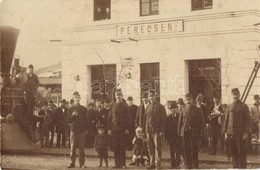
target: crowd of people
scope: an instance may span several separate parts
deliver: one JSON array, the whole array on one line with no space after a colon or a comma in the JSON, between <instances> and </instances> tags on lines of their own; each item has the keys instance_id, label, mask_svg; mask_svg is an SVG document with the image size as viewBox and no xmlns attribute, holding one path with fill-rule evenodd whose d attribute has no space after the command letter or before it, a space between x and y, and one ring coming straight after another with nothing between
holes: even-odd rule
<instances>
[{"instance_id":1,"label":"crowd of people","mask_svg":"<svg viewBox=\"0 0 260 170\"><path fill-rule=\"evenodd\" d=\"M112 103L108 100L103 101L93 100L88 104L87 108L80 104L80 95L77 91L73 93L73 98L68 103L65 99L61 101L61 106L57 108L50 99L49 103L44 103L42 109L39 113L37 127L39 131L41 147L52 147L54 133L57 132L57 142L56 147L66 147L66 140L70 137L69 146L71 150L71 163L68 168L75 167L76 153L76 147L79 147L79 161L80 167L84 167L85 161L84 147L95 148L100 159L100 163L97 167L102 167L103 160L108 167L108 149L114 150L115 160L115 164L114 168L126 168L126 150L132 150L133 154L132 161L128 164L131 166L147 166L147 169L161 168L162 148L162 142L166 141L169 147L171 160L170 164L172 168L178 168L182 163L188 168L199 168L198 157L198 152L208 152L211 156L218 152L232 158L234 168L246 168L246 156L249 145L251 150L257 152L257 145L259 141L259 125L260 115L259 111L260 101L259 95L254 96L255 103L250 110L247 105L239 100L240 94L239 89L235 88L231 92L234 101L230 105L220 103L220 99L216 97L213 98L213 104L210 108L204 103L203 95L199 94L194 100L190 93L170 104L168 115L164 106L157 101L156 93L152 91L141 94L142 104L139 106L134 105L133 98L129 97L124 101L122 90L118 89L115 92L116 101ZM251 139L253 146L248 144Z\"/></svg>"}]
</instances>

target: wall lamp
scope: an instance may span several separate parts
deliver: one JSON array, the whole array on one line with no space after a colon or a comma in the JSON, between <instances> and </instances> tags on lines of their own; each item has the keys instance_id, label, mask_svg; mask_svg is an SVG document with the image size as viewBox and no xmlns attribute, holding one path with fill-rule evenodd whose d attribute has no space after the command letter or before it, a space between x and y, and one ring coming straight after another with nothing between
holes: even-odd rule
<instances>
[{"instance_id":1,"label":"wall lamp","mask_svg":"<svg viewBox=\"0 0 260 170\"><path fill-rule=\"evenodd\" d=\"M79 81L80 79L79 75L75 75L77 76L74 76L74 80Z\"/></svg>"}]
</instances>

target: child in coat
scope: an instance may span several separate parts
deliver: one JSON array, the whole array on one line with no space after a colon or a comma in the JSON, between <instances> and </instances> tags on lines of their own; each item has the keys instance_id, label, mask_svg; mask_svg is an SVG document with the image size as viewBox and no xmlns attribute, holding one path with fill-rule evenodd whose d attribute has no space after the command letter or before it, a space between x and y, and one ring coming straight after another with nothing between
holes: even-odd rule
<instances>
[{"instance_id":1,"label":"child in coat","mask_svg":"<svg viewBox=\"0 0 260 170\"><path fill-rule=\"evenodd\" d=\"M129 165L133 166L134 165L139 166L140 164L140 162L143 166L146 159L148 163L149 161L149 157L148 152L146 138L145 140L142 128L138 127L135 131L136 133L134 138L132 142L134 145L133 152L133 156L132 161Z\"/></svg>"},{"instance_id":2,"label":"child in coat","mask_svg":"<svg viewBox=\"0 0 260 170\"><path fill-rule=\"evenodd\" d=\"M96 135L94 147L98 154L98 156L100 159L100 163L98 167L102 167L102 166L103 158L107 168L108 166L108 136L106 132L105 126L104 125L100 125L98 128L98 134Z\"/></svg>"}]
</instances>

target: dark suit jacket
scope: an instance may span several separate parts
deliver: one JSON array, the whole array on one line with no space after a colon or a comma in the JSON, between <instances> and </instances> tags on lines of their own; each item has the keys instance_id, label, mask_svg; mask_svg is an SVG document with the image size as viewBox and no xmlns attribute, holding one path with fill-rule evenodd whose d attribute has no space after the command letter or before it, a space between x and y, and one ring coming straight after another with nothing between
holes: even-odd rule
<instances>
[{"instance_id":1,"label":"dark suit jacket","mask_svg":"<svg viewBox=\"0 0 260 170\"><path fill-rule=\"evenodd\" d=\"M156 133L165 132L166 124L166 118L167 116L166 111L163 105L157 102L153 103L150 103L147 108L145 123L146 121L145 126L146 133L152 133L150 132Z\"/></svg>"},{"instance_id":2,"label":"dark suit jacket","mask_svg":"<svg viewBox=\"0 0 260 170\"><path fill-rule=\"evenodd\" d=\"M87 110L88 109L81 105L74 105L69 109L69 113L67 117L67 121L70 125L70 130L73 132L78 133L87 131L89 128L89 124L90 124L88 115ZM72 114L75 110L76 111L79 113L77 116L73 116Z\"/></svg>"},{"instance_id":3,"label":"dark suit jacket","mask_svg":"<svg viewBox=\"0 0 260 170\"><path fill-rule=\"evenodd\" d=\"M224 126L224 133L226 133L230 135L238 136L242 136L245 133L249 134L250 132L250 116L249 107L244 103L240 101L238 101L228 105L227 112L225 119Z\"/></svg>"},{"instance_id":4,"label":"dark suit jacket","mask_svg":"<svg viewBox=\"0 0 260 170\"><path fill-rule=\"evenodd\" d=\"M59 107L56 111L56 120L57 124L56 128L57 128L56 130L58 133L66 130L67 124L66 118L68 114L69 110L67 107L64 107L64 111L63 113L62 107Z\"/></svg>"},{"instance_id":5,"label":"dark suit jacket","mask_svg":"<svg viewBox=\"0 0 260 170\"><path fill-rule=\"evenodd\" d=\"M181 110L179 119L178 130L178 134L183 137L186 131L191 131L191 135L195 137L202 137L205 135L204 132L205 127L204 116L201 109L200 109L194 105L187 105Z\"/></svg>"},{"instance_id":6,"label":"dark suit jacket","mask_svg":"<svg viewBox=\"0 0 260 170\"><path fill-rule=\"evenodd\" d=\"M109 111L107 123L107 129L110 130L118 130L122 131L129 130L130 128L130 117L128 111L128 106L125 102L121 101L123 102L117 102L113 103Z\"/></svg>"},{"instance_id":7,"label":"dark suit jacket","mask_svg":"<svg viewBox=\"0 0 260 170\"><path fill-rule=\"evenodd\" d=\"M138 127L142 128L145 133L145 119L146 115L145 111L144 104L142 104L137 108L137 112L135 120L135 125L136 129Z\"/></svg>"}]
</instances>

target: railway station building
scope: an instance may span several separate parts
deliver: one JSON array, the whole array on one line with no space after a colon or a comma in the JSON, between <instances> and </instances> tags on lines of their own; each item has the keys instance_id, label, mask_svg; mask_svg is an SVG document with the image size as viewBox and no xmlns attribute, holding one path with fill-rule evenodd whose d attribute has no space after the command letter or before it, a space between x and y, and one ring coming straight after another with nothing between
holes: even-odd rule
<instances>
[{"instance_id":1,"label":"railway station building","mask_svg":"<svg viewBox=\"0 0 260 170\"><path fill-rule=\"evenodd\" d=\"M76 18L73 14L74 25L63 29L62 66L62 92L63 98L70 99L74 90L80 91L82 99L82 104L86 105L92 98L97 99L111 98L114 86L119 86L122 90L125 98L132 96L136 105L141 102L141 91L154 89L158 94L160 102L165 105L169 102L182 97L184 93L190 92L195 96L200 93L204 94L206 103L210 103L213 96L218 96L223 103L230 103L232 99L230 94L231 88L238 87L242 93L247 83L256 61L260 61L260 54L258 50L260 43L260 0L234 0L230 1L222 0L95 0L81 0L73 3L73 11L78 13ZM253 94L260 94L260 77L258 73L247 99L247 104L253 104Z\"/></svg>"}]
</instances>

